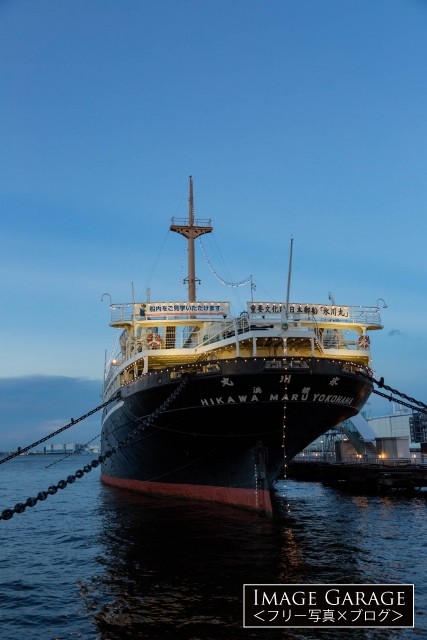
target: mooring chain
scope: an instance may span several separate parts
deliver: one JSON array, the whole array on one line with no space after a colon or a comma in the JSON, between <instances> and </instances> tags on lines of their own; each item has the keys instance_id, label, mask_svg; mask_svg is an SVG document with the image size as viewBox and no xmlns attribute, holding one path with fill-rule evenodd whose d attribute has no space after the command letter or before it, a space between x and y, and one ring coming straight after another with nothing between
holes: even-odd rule
<instances>
[{"instance_id":1,"label":"mooring chain","mask_svg":"<svg viewBox=\"0 0 427 640\"><path fill-rule=\"evenodd\" d=\"M92 469L96 468L120 449L134 442L140 434L143 428L149 425L164 411L165 411L175 398L180 394L191 378L190 374L184 374L179 385L159 407L146 418L142 419L141 423L135 431L121 441L115 446L111 448L90 463L69 476L65 479L59 481L56 485L52 485L45 491L41 491L34 497L29 497L24 503L18 503L12 508L3 510L0 514L0 520L8 520L12 518L14 514L23 513L27 507L33 507L40 501L44 501L50 495L55 495L59 489L65 489L67 485L74 483L76 479L82 478L84 474L89 473ZM105 406L113 400L112 398L101 406ZM117 398L119 394L115 394L114 398ZM93 411L92 412L85 415L92 415Z\"/></svg>"},{"instance_id":2,"label":"mooring chain","mask_svg":"<svg viewBox=\"0 0 427 640\"><path fill-rule=\"evenodd\" d=\"M29 497L25 503L17 503L14 508L3 510L0 515L0 520L10 520L15 513L23 513L27 507L34 507L39 501L43 501L50 495L55 495L59 489L63 489L68 485L74 483L76 479L82 478L85 473L89 473L92 469L96 468L120 449L135 442L145 427L153 423L160 414L165 411L175 398L180 394L191 378L191 374L187 373L182 376L181 383L157 409L146 418L141 419L141 424L129 435L90 463L56 484L51 486L45 491L41 491L34 497ZM397 402L412 409L416 409L423 413L427 413L427 405L385 384L383 377L378 381L372 376L361 374L380 388L383 388L417 405L417 407L381 392L374 390L376 394L390 400L394 399ZM0 460L0 464L9 460L31 449L41 443L62 432L77 423L92 415L109 404L120 396L120 391L107 401L76 420L72 419L68 424L51 434L32 444Z\"/></svg>"},{"instance_id":3,"label":"mooring chain","mask_svg":"<svg viewBox=\"0 0 427 640\"><path fill-rule=\"evenodd\" d=\"M72 418L70 422L54 432L31 444L23 448L19 447L17 450L6 457L0 460L0 465L28 451L42 443L59 434L97 412L102 409L115 400L119 397L119 393L113 395L110 399L102 404L76 419Z\"/></svg>"},{"instance_id":4,"label":"mooring chain","mask_svg":"<svg viewBox=\"0 0 427 640\"><path fill-rule=\"evenodd\" d=\"M404 401L391 395L390 395L374 390L373 393L390 401L391 402L396 402L396 403L408 408L414 410L419 413L426 414L427 414L427 410Z\"/></svg>"},{"instance_id":5,"label":"mooring chain","mask_svg":"<svg viewBox=\"0 0 427 640\"><path fill-rule=\"evenodd\" d=\"M391 401L394 401L401 405L417 411L423 413L427 414L427 404L403 393L389 386L384 383L384 378L382 377L378 380L366 374L361 374L369 380L374 383L380 388L382 388L388 391L393 395L390 396L377 390L373 390L373 393ZM399 396L404 399L409 402L405 402L396 397L392 396Z\"/></svg>"},{"instance_id":6,"label":"mooring chain","mask_svg":"<svg viewBox=\"0 0 427 640\"><path fill-rule=\"evenodd\" d=\"M389 391L394 395L398 395L406 400L419 406L426 410L427 410L427 404L407 395L389 386L384 384L384 379L382 376L379 381L373 380L380 388L383 388Z\"/></svg>"},{"instance_id":7,"label":"mooring chain","mask_svg":"<svg viewBox=\"0 0 427 640\"><path fill-rule=\"evenodd\" d=\"M142 433L145 428L153 423L158 418L161 413L165 411L175 398L181 393L183 389L188 383L190 377L188 374L184 374L183 379L179 385L158 408L147 417L143 418L138 418L133 422L139 424L129 435L124 438L115 446L110 448L104 453L104 457L110 457L120 449L135 442Z\"/></svg>"}]
</instances>

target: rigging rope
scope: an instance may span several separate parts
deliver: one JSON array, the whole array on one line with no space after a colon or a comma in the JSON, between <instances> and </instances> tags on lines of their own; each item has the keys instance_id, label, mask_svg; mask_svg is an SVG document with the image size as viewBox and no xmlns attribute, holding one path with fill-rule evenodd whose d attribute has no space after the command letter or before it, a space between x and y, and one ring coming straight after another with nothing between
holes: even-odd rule
<instances>
[{"instance_id":1,"label":"rigging rope","mask_svg":"<svg viewBox=\"0 0 427 640\"><path fill-rule=\"evenodd\" d=\"M0 514L0 520L8 520L12 518L14 514L23 513L27 507L33 507L40 501L46 500L49 495L55 495L59 489L63 489L69 484L73 484L76 479L82 478L85 473L89 473L92 469L96 468L120 449L135 442L145 427L153 423L160 414L167 409L172 402L182 391L191 379L191 375L187 373L183 375L180 384L160 406L146 418L143 418L137 429L127 436L116 445L110 448L89 464L78 470L73 474L69 475L66 479L59 481L56 485L52 485L45 491L40 491L36 496L27 498L25 502L18 503L12 508L4 509ZM95 410L90 412L76 421L72 421L68 426L70 426L90 415L120 396L118 392L106 402ZM20 454L16 452L12 457ZM31 445L27 450L35 445ZM5 459L0 462L7 461Z\"/></svg>"},{"instance_id":2,"label":"rigging rope","mask_svg":"<svg viewBox=\"0 0 427 640\"><path fill-rule=\"evenodd\" d=\"M152 424L161 413L165 411L177 396L181 393L192 377L190 373L184 373L179 385L159 407L147 417L138 419L134 423L139 423L138 427L115 446L110 448L89 464L80 469L55 485L51 485L46 491L41 491L34 497L28 497L25 503L17 503L13 508L5 509L0 513L0 520L10 520L14 514L23 513L27 507L33 507L40 501L44 501L50 495L55 495L59 489L64 489L68 484L72 484L86 473L97 467L122 448L136 442L144 428ZM377 380L371 376L362 373L362 375L380 388L384 388L396 396L400 396L409 402L395 398L379 391L372 391L378 395L401 404L422 413L427 414L427 404L417 400L389 386L384 384L384 378ZM0 464L17 456L70 427L103 408L121 395L119 391L107 401L76 420L73 420L62 428L27 447L20 449L9 456L0 460Z\"/></svg>"},{"instance_id":3,"label":"rigging rope","mask_svg":"<svg viewBox=\"0 0 427 640\"><path fill-rule=\"evenodd\" d=\"M38 445L63 432L72 426L80 422L102 409L115 400L119 397L119 392L112 396L109 400L103 403L94 409L90 411L76 419L71 418L71 421L64 426L54 432L27 446L23 448L19 447L17 450L6 457L0 460L0 465L26 452Z\"/></svg>"},{"instance_id":4,"label":"rigging rope","mask_svg":"<svg viewBox=\"0 0 427 640\"><path fill-rule=\"evenodd\" d=\"M44 468L49 468L54 465L67 459L70 457L80 453L90 444L96 440L100 438L101 434L97 434L96 436L87 442L78 449L75 450L56 460L55 460Z\"/></svg>"},{"instance_id":5,"label":"rigging rope","mask_svg":"<svg viewBox=\"0 0 427 640\"><path fill-rule=\"evenodd\" d=\"M168 230L165 235L164 239L157 256L155 260L152 268L147 278L145 286L145 290L144 293L139 296L142 299L150 285L151 279L156 269L165 245L168 238L170 234L170 230Z\"/></svg>"},{"instance_id":6,"label":"rigging rope","mask_svg":"<svg viewBox=\"0 0 427 640\"><path fill-rule=\"evenodd\" d=\"M117 329L115 338L113 346L111 350L111 354L108 360L105 365L104 370L104 376L108 375L107 374L107 371L109 368L114 357L120 333L120 329Z\"/></svg>"}]
</instances>

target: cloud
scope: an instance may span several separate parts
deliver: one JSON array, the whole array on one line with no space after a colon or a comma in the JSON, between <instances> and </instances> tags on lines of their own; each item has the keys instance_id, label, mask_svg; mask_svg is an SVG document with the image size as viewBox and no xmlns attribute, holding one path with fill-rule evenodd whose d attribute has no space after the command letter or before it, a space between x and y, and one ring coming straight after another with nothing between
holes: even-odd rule
<instances>
[{"instance_id":1,"label":"cloud","mask_svg":"<svg viewBox=\"0 0 427 640\"><path fill-rule=\"evenodd\" d=\"M387 335L390 337L396 337L405 338L407 337L405 333L404 333L398 329L393 329L389 331Z\"/></svg>"},{"instance_id":2,"label":"cloud","mask_svg":"<svg viewBox=\"0 0 427 640\"><path fill-rule=\"evenodd\" d=\"M68 423L72 418L76 419L100 405L102 401L101 395L102 381L61 376L30 375L21 377L0 378L0 450L7 451L31 444ZM100 432L100 411L49 441L49 443L86 443ZM36 449L42 449L42 444Z\"/></svg>"}]
</instances>

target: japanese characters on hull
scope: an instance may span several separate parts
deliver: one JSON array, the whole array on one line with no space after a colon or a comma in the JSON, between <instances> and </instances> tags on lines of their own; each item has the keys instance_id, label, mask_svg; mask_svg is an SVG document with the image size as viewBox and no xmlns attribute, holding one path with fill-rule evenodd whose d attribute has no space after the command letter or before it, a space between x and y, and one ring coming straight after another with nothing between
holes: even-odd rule
<instances>
[{"instance_id":1,"label":"japanese characters on hull","mask_svg":"<svg viewBox=\"0 0 427 640\"><path fill-rule=\"evenodd\" d=\"M305 402L338 404L348 406L352 406L354 402L354 397L341 394L337 392L333 393L317 392L312 391L312 387L301 384L290 392L287 387L280 385L287 385L291 383L292 375L280 375L277 390L272 391L272 386L270 385L268 391L264 392L262 386L254 386L250 388L240 389L235 393L234 388L235 384L233 380L227 377L222 378L221 383L224 391L227 386L229 394L223 393L214 397L209 397L201 398L200 402L202 406L243 403L263 402ZM330 378L328 385L333 389L340 383L340 377L335 376Z\"/></svg>"}]
</instances>

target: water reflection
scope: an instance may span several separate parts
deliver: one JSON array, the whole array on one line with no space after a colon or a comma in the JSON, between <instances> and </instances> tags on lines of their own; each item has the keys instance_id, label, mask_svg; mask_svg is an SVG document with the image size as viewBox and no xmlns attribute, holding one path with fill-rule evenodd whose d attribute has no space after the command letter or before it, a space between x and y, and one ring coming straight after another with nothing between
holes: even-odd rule
<instances>
[{"instance_id":1,"label":"water reflection","mask_svg":"<svg viewBox=\"0 0 427 640\"><path fill-rule=\"evenodd\" d=\"M315 483L298 483L287 481L278 487L274 519L268 519L251 512L225 506L148 498L128 492L105 487L102 492L100 507L101 522L99 544L102 550L98 557L99 573L81 584L82 599L92 615L101 639L108 640L127 638L168 638L192 640L250 639L254 638L287 639L336 638L337 631L242 629L242 588L244 583L332 583L409 582L408 577L402 579L407 558L402 560L390 553L390 545L384 543L398 540L402 529L402 506L372 498L345 496ZM380 640L415 636L385 631L340 630L340 638ZM420 523L426 524L425 511L420 516L419 506L414 509ZM404 509L407 519L408 505Z\"/></svg>"},{"instance_id":2,"label":"water reflection","mask_svg":"<svg viewBox=\"0 0 427 640\"><path fill-rule=\"evenodd\" d=\"M102 530L100 542L104 551L98 558L101 573L85 585L84 600L93 611L98 629L105 638L140 637L175 637L230 638L230 628L246 637L252 637L241 629L242 613L242 587L244 582L273 582L279 579L276 549L280 544L279 529L274 522L251 512L221 506L148 498L112 489L105 489L102 500Z\"/></svg>"}]
</instances>

